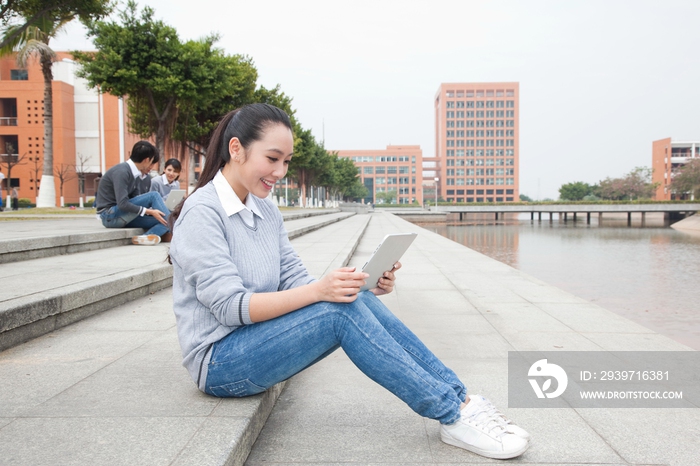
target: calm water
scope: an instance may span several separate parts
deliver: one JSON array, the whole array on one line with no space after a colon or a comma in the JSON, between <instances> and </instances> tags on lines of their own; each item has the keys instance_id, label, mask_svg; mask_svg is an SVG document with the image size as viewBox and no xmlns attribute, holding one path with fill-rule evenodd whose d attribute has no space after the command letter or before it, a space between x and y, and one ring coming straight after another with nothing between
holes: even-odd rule
<instances>
[{"instance_id":1,"label":"calm water","mask_svg":"<svg viewBox=\"0 0 700 466\"><path fill-rule=\"evenodd\" d=\"M529 219L486 224L478 223L426 224L422 226L551 284L597 304L700 351L700 237L659 226L654 227L628 226L623 222L605 222L601 225L569 222L545 221L531 223Z\"/></svg>"}]
</instances>

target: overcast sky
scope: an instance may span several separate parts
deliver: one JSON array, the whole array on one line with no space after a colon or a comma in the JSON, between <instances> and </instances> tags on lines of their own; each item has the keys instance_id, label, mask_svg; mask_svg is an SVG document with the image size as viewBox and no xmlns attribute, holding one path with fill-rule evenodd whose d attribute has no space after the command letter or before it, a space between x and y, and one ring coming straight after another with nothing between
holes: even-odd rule
<instances>
[{"instance_id":1,"label":"overcast sky","mask_svg":"<svg viewBox=\"0 0 700 466\"><path fill-rule=\"evenodd\" d=\"M270 87L280 84L284 92L293 97L299 121L330 149L383 149L389 144L419 144L425 156L434 156L435 148L433 99L441 82L477 82L516 81L520 83L520 192L534 198L557 198L560 184L576 181L592 183L608 177L622 176L637 166L651 166L651 141L667 137L679 140L700 140L700 34L698 30L699 0L618 0L388 1L212 0L139 0L139 4L154 7L157 18L176 28L182 39L195 39L216 31L222 35L218 45L230 54L245 54L253 58L259 73L259 84ZM56 50L91 49L80 25L73 26L51 43Z\"/></svg>"}]
</instances>

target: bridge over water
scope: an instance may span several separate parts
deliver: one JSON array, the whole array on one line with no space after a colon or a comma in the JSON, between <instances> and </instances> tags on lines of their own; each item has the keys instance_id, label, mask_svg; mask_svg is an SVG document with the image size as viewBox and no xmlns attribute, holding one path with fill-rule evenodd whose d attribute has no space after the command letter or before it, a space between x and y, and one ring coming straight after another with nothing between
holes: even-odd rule
<instances>
[{"instance_id":1,"label":"bridge over water","mask_svg":"<svg viewBox=\"0 0 700 466\"><path fill-rule=\"evenodd\" d=\"M591 215L596 213L600 222L605 214L614 214L626 213L628 224L631 224L633 214L640 215L643 224L647 213L663 213L666 219L681 218L691 215L696 212L700 211L700 202L697 203L660 203L638 204L521 204L511 205L507 204L481 205L457 205L453 206L445 205L431 206L430 211L436 213L446 213L459 214L460 221L466 219L469 214L494 214L497 220L507 213L530 213L532 221L537 216L538 220L542 220L543 214L548 215L551 222L555 214L562 220L567 221L570 213L576 222L578 215L586 215L586 223L590 223Z\"/></svg>"}]
</instances>

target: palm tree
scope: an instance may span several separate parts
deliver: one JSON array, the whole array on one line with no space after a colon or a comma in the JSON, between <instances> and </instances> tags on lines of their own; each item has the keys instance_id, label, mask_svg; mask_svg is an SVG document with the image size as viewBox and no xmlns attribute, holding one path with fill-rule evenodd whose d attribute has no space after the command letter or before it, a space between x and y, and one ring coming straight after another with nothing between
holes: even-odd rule
<instances>
[{"instance_id":1,"label":"palm tree","mask_svg":"<svg viewBox=\"0 0 700 466\"><path fill-rule=\"evenodd\" d=\"M56 19L44 14L20 34L16 34L15 30L22 27L18 25L6 27L2 38L13 38L0 51L0 56L17 52L17 65L25 69L30 59L35 58L39 60L44 80L44 157L43 170L37 202L37 207L56 207L56 199L53 160L53 116L52 83L53 79L52 66L56 58L56 54L49 46L50 39L56 36L73 17Z\"/></svg>"}]
</instances>

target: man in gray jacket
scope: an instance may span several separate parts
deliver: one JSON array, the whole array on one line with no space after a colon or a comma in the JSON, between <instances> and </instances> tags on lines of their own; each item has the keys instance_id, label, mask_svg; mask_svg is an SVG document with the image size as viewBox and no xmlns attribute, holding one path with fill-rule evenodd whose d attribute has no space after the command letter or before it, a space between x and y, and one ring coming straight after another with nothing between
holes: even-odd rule
<instances>
[{"instance_id":1,"label":"man in gray jacket","mask_svg":"<svg viewBox=\"0 0 700 466\"><path fill-rule=\"evenodd\" d=\"M147 175L152 165L160 160L157 148L147 141L138 141L132 149L130 159L109 169L100 180L96 200L97 211L104 226L108 228L142 228L146 231L144 235L134 236L131 241L135 244L158 244L162 240L169 242L171 235L166 222L170 213L158 192L148 192L140 195L140 184Z\"/></svg>"}]
</instances>

